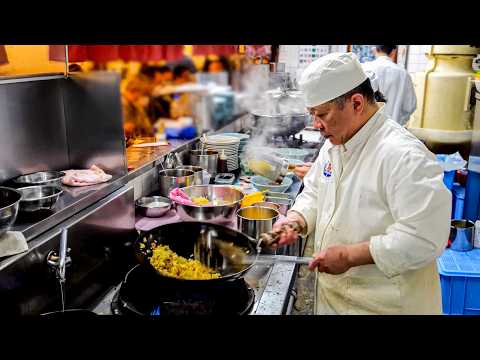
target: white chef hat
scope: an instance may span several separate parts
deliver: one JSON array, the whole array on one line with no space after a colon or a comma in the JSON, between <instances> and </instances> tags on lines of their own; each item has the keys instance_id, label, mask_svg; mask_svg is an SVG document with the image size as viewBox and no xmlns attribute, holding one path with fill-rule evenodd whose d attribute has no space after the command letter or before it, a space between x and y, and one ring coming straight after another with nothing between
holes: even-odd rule
<instances>
[{"instance_id":1,"label":"white chef hat","mask_svg":"<svg viewBox=\"0 0 480 360\"><path fill-rule=\"evenodd\" d=\"M378 91L379 91L378 78L374 72L370 70L365 70L365 73L368 77L370 81L374 93Z\"/></svg>"},{"instance_id":2,"label":"white chef hat","mask_svg":"<svg viewBox=\"0 0 480 360\"><path fill-rule=\"evenodd\" d=\"M320 58L309 64L302 73L299 82L300 89L302 90L306 107L314 107L323 104L344 94L358 86L368 78L354 53L348 53L331 53Z\"/></svg>"}]
</instances>

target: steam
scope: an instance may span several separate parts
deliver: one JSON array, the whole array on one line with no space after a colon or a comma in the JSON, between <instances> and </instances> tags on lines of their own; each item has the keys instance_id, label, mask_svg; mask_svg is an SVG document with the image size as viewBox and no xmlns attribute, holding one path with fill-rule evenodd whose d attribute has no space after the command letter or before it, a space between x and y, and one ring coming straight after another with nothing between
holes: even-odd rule
<instances>
[{"instance_id":1,"label":"steam","mask_svg":"<svg viewBox=\"0 0 480 360\"><path fill-rule=\"evenodd\" d=\"M272 152L272 147L288 147L288 145L277 136L275 145L272 145L272 137L276 134L283 134L287 135L287 131L293 124L297 123L299 127L298 131L302 130L305 125L303 121L306 108L300 92L296 91L289 91L288 96L281 90L289 87L288 80L286 81L285 75L280 73L270 73L268 65L250 65L246 70L241 80L243 92L239 96L239 105L249 112L258 115L255 122L252 114L252 131L250 140L245 149L245 155L249 158L254 157L262 152ZM277 116L277 118L272 118L272 116Z\"/></svg>"}]
</instances>

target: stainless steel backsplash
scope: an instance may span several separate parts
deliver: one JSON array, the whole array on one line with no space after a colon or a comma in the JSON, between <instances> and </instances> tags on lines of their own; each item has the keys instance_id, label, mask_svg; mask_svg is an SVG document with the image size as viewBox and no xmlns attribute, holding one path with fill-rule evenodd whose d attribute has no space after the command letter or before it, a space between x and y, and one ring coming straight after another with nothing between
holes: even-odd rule
<instances>
[{"instance_id":1,"label":"stainless steel backsplash","mask_svg":"<svg viewBox=\"0 0 480 360\"><path fill-rule=\"evenodd\" d=\"M32 79L28 81L0 83L0 184L21 174L44 170L64 170L72 168L87 168L96 163L111 175L121 175L127 172L123 131L123 125L118 74L111 72L77 73L68 78L63 77L44 80Z\"/></svg>"}]
</instances>

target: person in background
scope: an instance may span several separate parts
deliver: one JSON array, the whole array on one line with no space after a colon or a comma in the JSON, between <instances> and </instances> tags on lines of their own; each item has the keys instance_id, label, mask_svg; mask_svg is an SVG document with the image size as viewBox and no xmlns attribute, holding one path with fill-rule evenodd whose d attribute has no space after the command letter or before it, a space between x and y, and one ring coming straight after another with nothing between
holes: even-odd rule
<instances>
[{"instance_id":1,"label":"person in background","mask_svg":"<svg viewBox=\"0 0 480 360\"><path fill-rule=\"evenodd\" d=\"M164 65L162 66L154 67L153 70L153 82L154 86L164 86L169 85L172 83L174 75L173 72L169 66Z\"/></svg>"},{"instance_id":2,"label":"person in background","mask_svg":"<svg viewBox=\"0 0 480 360\"><path fill-rule=\"evenodd\" d=\"M173 80L173 72L169 66L164 65L164 66L153 67L151 79L152 81L152 88L149 106L147 109L147 113L153 125L160 118L170 118L170 105L172 101L170 94L162 94L162 91L172 84Z\"/></svg>"},{"instance_id":3,"label":"person in background","mask_svg":"<svg viewBox=\"0 0 480 360\"><path fill-rule=\"evenodd\" d=\"M122 101L124 120L124 125L125 135L127 139L141 137L148 137L154 135L153 128L146 111L143 99L148 93L148 85L141 78L132 78L127 84L123 92Z\"/></svg>"},{"instance_id":4,"label":"person in background","mask_svg":"<svg viewBox=\"0 0 480 360\"><path fill-rule=\"evenodd\" d=\"M174 68L173 75L173 84L178 85L195 82L194 79L193 75L190 68L188 66L184 65L178 65Z\"/></svg>"},{"instance_id":5,"label":"person in background","mask_svg":"<svg viewBox=\"0 0 480 360\"><path fill-rule=\"evenodd\" d=\"M228 60L228 59L223 56L221 56L213 60L209 58L206 59L202 71L206 73L212 73L227 72L227 74L230 70L230 64Z\"/></svg>"},{"instance_id":6,"label":"person in background","mask_svg":"<svg viewBox=\"0 0 480 360\"><path fill-rule=\"evenodd\" d=\"M354 53L331 53L312 62L302 74L299 83L307 107L314 120L314 125L326 139L316 160L304 180L304 188L285 218L277 221L272 229L279 231L278 247L297 241L299 233L305 235L315 234L315 257L308 267L312 270L317 270L315 292L315 314L442 314L440 281L435 259L445 250L450 230L451 194L443 182L443 172L434 155L414 136L384 113L385 106L380 107L376 101L370 81Z\"/></svg>"},{"instance_id":7,"label":"person in background","mask_svg":"<svg viewBox=\"0 0 480 360\"><path fill-rule=\"evenodd\" d=\"M417 101L412 80L407 71L402 67L394 62L397 52L397 45L376 45L373 50L376 60L362 64L365 71L371 71L375 73L378 79L378 85L379 91L386 97L385 114L390 117L404 127L417 106Z\"/></svg>"}]
</instances>

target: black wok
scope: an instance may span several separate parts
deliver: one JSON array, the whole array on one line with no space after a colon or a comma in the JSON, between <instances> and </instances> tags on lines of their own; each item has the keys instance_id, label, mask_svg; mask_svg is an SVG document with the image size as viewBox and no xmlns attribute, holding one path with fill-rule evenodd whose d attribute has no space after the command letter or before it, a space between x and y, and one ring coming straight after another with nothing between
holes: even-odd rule
<instances>
[{"instance_id":1,"label":"black wok","mask_svg":"<svg viewBox=\"0 0 480 360\"><path fill-rule=\"evenodd\" d=\"M236 264L228 261L228 257L222 250L221 244L230 244L250 255L255 257L258 253L256 241L248 236L242 233L218 224L199 222L180 222L160 226L149 231L140 233L134 245L135 256L141 265L148 271L153 274L156 279L166 285L193 287L217 286L223 283L240 279L254 264ZM165 276L159 273L150 263L149 259L152 254L152 244L161 245L168 245L172 251L185 258L194 258L213 269L221 274L220 278L204 280L189 280Z\"/></svg>"}]
</instances>

